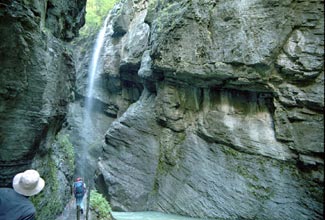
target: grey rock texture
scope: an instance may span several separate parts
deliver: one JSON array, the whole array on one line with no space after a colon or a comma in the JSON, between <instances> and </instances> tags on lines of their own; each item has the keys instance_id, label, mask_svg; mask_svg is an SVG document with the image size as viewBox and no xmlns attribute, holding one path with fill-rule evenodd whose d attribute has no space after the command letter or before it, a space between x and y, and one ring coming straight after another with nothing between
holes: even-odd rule
<instances>
[{"instance_id":1,"label":"grey rock texture","mask_svg":"<svg viewBox=\"0 0 325 220\"><path fill-rule=\"evenodd\" d=\"M68 181L71 181L71 174L72 170L66 171L66 162L57 162L58 158L62 156L62 152L55 152L55 136L61 128L66 116L68 104L73 98L73 90L75 79L74 63L72 53L65 43L77 35L77 31L83 23L85 0L69 1L50 0L46 1L34 1L17 0L13 1L0 1L0 142L0 186L10 186L13 176L17 173L32 167L38 170L47 182L45 191L37 200L38 215L40 219L50 219L63 208L62 204L66 201L69 189ZM62 188L57 188L62 181Z\"/></svg>"},{"instance_id":2,"label":"grey rock texture","mask_svg":"<svg viewBox=\"0 0 325 220\"><path fill-rule=\"evenodd\" d=\"M126 111L130 105L139 99L143 86L136 72L139 68L143 50L147 43L149 34L149 26L143 23L145 16L144 12L136 21L131 20L136 9L132 8L133 2L129 1L125 4L117 4L110 17L110 22L108 25L105 38L110 39L106 41L104 47L108 49L102 51L98 65L100 70L95 76L94 83L94 89L90 98L88 88L89 68L91 64L92 54L94 52L97 35L96 33L87 40L75 41L76 47L74 56L76 63L76 97L73 103L70 103L69 110L66 123L63 128L62 132L69 135L76 151L76 175L85 177L91 186L93 184L95 169L96 171L98 158L102 153L102 148L103 138L109 126L116 118L121 116ZM92 99L93 105L89 111L85 109L85 99ZM130 25L136 29L128 34L123 30ZM91 125L85 126L84 122L87 115L91 120ZM135 72L129 73L130 62ZM146 35L136 36L146 30ZM125 70L123 70L123 63L127 64Z\"/></svg>"},{"instance_id":3,"label":"grey rock texture","mask_svg":"<svg viewBox=\"0 0 325 220\"><path fill-rule=\"evenodd\" d=\"M322 219L324 199L323 195L324 173L324 50L324 8L321 1L264 0L244 1L180 0L134 1L124 0L112 11L105 49L103 67L107 82L108 97L116 103L121 103L121 96L111 95L117 91L137 91L142 94L124 105L118 104L122 109L106 133L102 154L98 163L98 186L110 201L114 210L156 210L204 218L241 219Z\"/></svg>"}]
</instances>

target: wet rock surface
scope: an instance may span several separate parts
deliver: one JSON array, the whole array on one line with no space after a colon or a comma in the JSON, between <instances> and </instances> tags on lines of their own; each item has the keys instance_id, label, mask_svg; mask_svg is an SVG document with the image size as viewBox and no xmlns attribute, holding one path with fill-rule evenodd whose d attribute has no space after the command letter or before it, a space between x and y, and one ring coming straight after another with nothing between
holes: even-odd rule
<instances>
[{"instance_id":1,"label":"wet rock surface","mask_svg":"<svg viewBox=\"0 0 325 220\"><path fill-rule=\"evenodd\" d=\"M66 116L68 103L74 98L73 90L75 79L74 63L71 50L66 43L76 36L79 29L83 24L85 1L81 0L68 2L52 0L44 1L25 1L21 0L9 1L0 1L0 121L0 186L11 186L11 180L15 174L31 167L37 169L46 181L46 186L41 196L34 200L38 210L38 218L43 219L49 219L60 212L67 200L66 193L70 190L71 170L67 171L67 161L59 161L58 158L63 159L62 152L56 145L55 136L61 128ZM45 207L52 210L48 213Z\"/></svg>"},{"instance_id":2,"label":"wet rock surface","mask_svg":"<svg viewBox=\"0 0 325 220\"><path fill-rule=\"evenodd\" d=\"M96 88L92 97L96 106L90 113L94 126L89 128L89 136L81 135L87 84L86 80L93 38L84 52L75 57L63 41L72 41L83 21L85 1L17 1L0 1L0 173L0 186L8 186L14 174L30 167L39 168L41 175L45 175L48 184L42 195L33 202L38 205L40 218L49 219L61 212L70 198L72 172L62 147L55 138L58 132L69 134L79 159L75 164L88 171L82 174L91 180L97 165L96 186L109 200L114 211L135 211L154 210L201 218L240 219L322 219L323 208L324 160L324 11L323 2L306 0L240 1L185 0L175 1L122 0L111 12L107 30L101 73L95 80Z\"/></svg>"},{"instance_id":3,"label":"wet rock surface","mask_svg":"<svg viewBox=\"0 0 325 220\"><path fill-rule=\"evenodd\" d=\"M324 102L324 35L323 7L320 1L240 1L166 1L138 1L121 17L124 7L120 5L120 10L112 11L110 25L121 28L112 28L106 41L104 70L110 81L115 83L114 78L133 81L128 85L143 84L142 96L111 124L105 136L102 155L98 164L100 177L98 183L111 202L113 210L133 211L154 210L191 216L230 219L321 219L323 210L324 154L323 118ZM142 46L148 30L143 25L148 24L150 29L147 44ZM141 50L134 45L132 39L141 46ZM133 5L128 1L121 1L126 5Z\"/></svg>"}]
</instances>

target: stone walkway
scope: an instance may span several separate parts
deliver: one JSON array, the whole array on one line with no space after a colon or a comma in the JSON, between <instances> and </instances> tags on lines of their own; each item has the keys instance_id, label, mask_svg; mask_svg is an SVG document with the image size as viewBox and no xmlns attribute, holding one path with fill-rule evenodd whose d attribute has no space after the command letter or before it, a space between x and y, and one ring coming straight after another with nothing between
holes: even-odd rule
<instances>
[{"instance_id":1,"label":"stone walkway","mask_svg":"<svg viewBox=\"0 0 325 220\"><path fill-rule=\"evenodd\" d=\"M66 206L62 214L54 220L77 220L76 206L75 202L75 198L73 196ZM87 195L85 195L84 200L84 214L81 214L80 216L80 220L86 220L86 211L87 203L86 205L87 199ZM89 212L88 220L91 220L91 217Z\"/></svg>"}]
</instances>

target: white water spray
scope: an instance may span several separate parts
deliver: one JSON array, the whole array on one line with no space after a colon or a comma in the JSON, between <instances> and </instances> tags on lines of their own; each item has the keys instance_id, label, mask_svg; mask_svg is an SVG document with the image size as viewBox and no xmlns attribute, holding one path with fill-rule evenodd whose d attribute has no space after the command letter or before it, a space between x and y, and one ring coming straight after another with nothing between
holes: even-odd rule
<instances>
[{"instance_id":1,"label":"white water spray","mask_svg":"<svg viewBox=\"0 0 325 220\"><path fill-rule=\"evenodd\" d=\"M96 76L100 74L100 70L99 65L100 61L100 57L104 42L105 38L105 35L107 27L107 23L109 19L109 15L105 20L103 26L100 31L97 37L91 62L88 75L88 84L85 109L88 113L90 111L93 104L92 102L92 98L94 91L94 89L93 89Z\"/></svg>"},{"instance_id":2,"label":"white water spray","mask_svg":"<svg viewBox=\"0 0 325 220\"><path fill-rule=\"evenodd\" d=\"M80 133L82 139L79 150L77 151L76 172L77 175L85 176L90 175L91 170L87 166L85 162L89 160L89 149L95 142L97 131L95 124L94 125L95 121L92 112L94 109L94 102L96 98L95 87L96 82L99 77L101 73L102 67L100 64L103 62L101 60L103 47L105 40L105 38L109 16L105 20L103 25L97 36L96 42L94 46L93 51L92 57L90 65L88 72L88 79L86 92L85 99L85 103L82 122L82 129Z\"/></svg>"}]
</instances>

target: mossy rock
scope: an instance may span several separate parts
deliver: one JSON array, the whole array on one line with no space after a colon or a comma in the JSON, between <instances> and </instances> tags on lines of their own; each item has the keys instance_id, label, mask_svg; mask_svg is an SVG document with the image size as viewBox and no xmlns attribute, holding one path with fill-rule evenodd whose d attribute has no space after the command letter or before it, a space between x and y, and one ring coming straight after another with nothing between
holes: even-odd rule
<instances>
[{"instance_id":1,"label":"mossy rock","mask_svg":"<svg viewBox=\"0 0 325 220\"><path fill-rule=\"evenodd\" d=\"M111 210L112 212L110 205L107 200L103 197L103 195L99 193L95 190L91 190L90 195L90 202L89 206L91 211L96 214L96 218L99 220L111 220L115 219L112 217Z\"/></svg>"}]
</instances>

